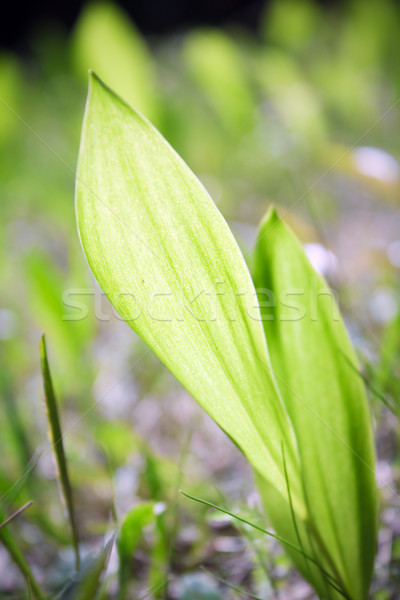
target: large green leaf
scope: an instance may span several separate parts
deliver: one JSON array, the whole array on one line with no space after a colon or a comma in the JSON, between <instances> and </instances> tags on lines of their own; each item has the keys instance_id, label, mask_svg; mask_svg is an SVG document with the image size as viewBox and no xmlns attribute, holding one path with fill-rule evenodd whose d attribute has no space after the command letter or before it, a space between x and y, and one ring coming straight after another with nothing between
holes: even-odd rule
<instances>
[{"instance_id":1,"label":"large green leaf","mask_svg":"<svg viewBox=\"0 0 400 600\"><path fill-rule=\"evenodd\" d=\"M92 75L82 135L77 177L76 198L77 219L82 244L90 266L101 287L120 314L147 343L210 415L244 452L254 467L283 494L286 488L282 468L281 443L285 444L295 506L303 512L296 447L289 419L270 372L264 365L269 359L253 284L242 255L225 221L199 181L153 126Z\"/></svg>"},{"instance_id":2,"label":"large green leaf","mask_svg":"<svg viewBox=\"0 0 400 600\"><path fill-rule=\"evenodd\" d=\"M374 454L370 418L362 381L356 367L356 358L333 296L324 280L313 269L300 243L271 209L261 227L256 248L254 278L259 297L265 333L270 351L272 366L296 433L301 461L301 468L308 514L306 528L313 541L314 551L327 570L338 580L351 598L360 599L367 597L376 546L376 510L377 498L374 471ZM291 517L287 494L277 500L275 491L266 489L264 499L276 530L283 536L297 538ZM294 553L293 557L307 577L307 571L302 556ZM303 530L303 540L309 553L309 546ZM299 529L304 527L299 518Z\"/></svg>"}]
</instances>

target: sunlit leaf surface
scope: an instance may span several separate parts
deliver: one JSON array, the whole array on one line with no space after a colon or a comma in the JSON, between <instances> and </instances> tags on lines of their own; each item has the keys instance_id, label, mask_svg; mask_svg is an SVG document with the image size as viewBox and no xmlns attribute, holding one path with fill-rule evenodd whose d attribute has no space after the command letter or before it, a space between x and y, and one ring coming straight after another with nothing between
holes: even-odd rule
<instances>
[{"instance_id":1,"label":"sunlit leaf surface","mask_svg":"<svg viewBox=\"0 0 400 600\"><path fill-rule=\"evenodd\" d=\"M362 379L357 371L357 361L332 292L323 279L313 269L301 245L272 209L261 226L256 249L254 279L258 291L265 332L271 356L272 366L295 429L301 460L301 467L311 535L318 558L324 561L325 568L340 581L351 598L365 598L368 592L376 547L376 489L374 471L374 455L370 419ZM288 505L267 489L264 498L275 527L282 536L296 536ZM292 556L307 575L303 559L297 555ZM308 538L303 536L303 543L308 546Z\"/></svg>"},{"instance_id":2,"label":"sunlit leaf surface","mask_svg":"<svg viewBox=\"0 0 400 600\"><path fill-rule=\"evenodd\" d=\"M243 257L225 221L199 181L157 131L143 118L92 75L82 138L77 177L76 206L78 223L82 244L92 271L106 294L119 313L147 343L218 424L242 450L256 469L283 493L286 488L282 468L281 442L285 444L287 462L292 484L293 500L299 511L303 511L295 446L291 426L270 372L264 365L269 359L253 284Z\"/></svg>"}]
</instances>

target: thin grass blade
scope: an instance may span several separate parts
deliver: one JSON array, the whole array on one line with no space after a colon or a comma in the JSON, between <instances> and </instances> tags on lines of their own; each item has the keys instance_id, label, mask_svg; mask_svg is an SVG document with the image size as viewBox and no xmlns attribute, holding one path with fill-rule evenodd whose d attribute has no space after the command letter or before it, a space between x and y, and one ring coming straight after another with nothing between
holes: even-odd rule
<instances>
[{"instance_id":1,"label":"thin grass blade","mask_svg":"<svg viewBox=\"0 0 400 600\"><path fill-rule=\"evenodd\" d=\"M45 401L47 418L49 427L49 436L53 446L53 449L58 471L58 479L62 498L65 503L72 534L72 540L75 553L75 562L76 570L79 571L80 567L79 542L79 535L75 516L73 498L73 493L68 472L67 462L64 449L62 432L58 413L57 402L53 386L47 355L45 337L43 334L40 344L40 353L41 365L44 388L44 397Z\"/></svg>"},{"instance_id":2,"label":"thin grass blade","mask_svg":"<svg viewBox=\"0 0 400 600\"><path fill-rule=\"evenodd\" d=\"M11 517L7 518L0 508L0 520L3 524L0 530L0 541L8 552L11 558L27 582L28 587L34 597L38 600L45 600L46 596L35 578L29 565L21 551L8 526L8 523L16 516L15 512ZM21 510L17 512L20 514Z\"/></svg>"}]
</instances>

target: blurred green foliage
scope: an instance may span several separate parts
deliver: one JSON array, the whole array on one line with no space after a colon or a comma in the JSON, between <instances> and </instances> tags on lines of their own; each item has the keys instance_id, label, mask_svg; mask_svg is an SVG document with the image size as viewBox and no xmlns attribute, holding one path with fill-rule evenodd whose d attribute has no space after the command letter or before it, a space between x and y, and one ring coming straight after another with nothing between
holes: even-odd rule
<instances>
[{"instance_id":1,"label":"blurred green foliage","mask_svg":"<svg viewBox=\"0 0 400 600\"><path fill-rule=\"evenodd\" d=\"M400 344L399 292L399 191L400 60L399 8L395 0L352 1L323 8L310 0L276 0L268 5L257 36L237 27L220 30L205 28L146 41L117 5L102 3L85 7L70 37L60 28L45 27L30 38L30 56L20 57L3 51L0 55L0 276L2 282L0 316L0 411L1 425L0 503L5 515L34 498L32 509L8 527L47 590L61 590L73 575L73 557L55 481L41 397L38 348L41 331L46 331L53 375L66 432L65 446L85 556L94 554L111 523L112 503L120 517L139 501L164 501L166 536L175 540L172 556L163 547L166 537L160 536L159 550L146 549L150 563L137 562L136 593L143 593L151 560L165 562L155 571L176 574L192 570L208 558L229 581L220 561L207 544L210 536L219 537L206 525L204 508L177 501L176 488L187 486L196 495L219 501L212 461L195 435L208 430L197 414L185 416L178 399L183 392L116 318L98 292L83 260L76 231L73 202L74 176L86 90L86 71L90 67L152 120L200 178L228 220L250 262L257 224L269 203L274 202L303 241L333 250L339 267L328 275L340 295L341 306L365 367L366 380L399 411ZM399 428L376 394L370 394L376 420L379 457L391 474L388 480L394 489L399 461ZM268 562L273 585L281 587L289 566L272 546L272 558L252 551L253 576L244 581L256 591L270 589L260 565ZM380 598L397 567L378 562L374 593ZM111 598L118 574L111 569L99 594ZM237 453L223 469L227 482L238 479ZM27 590L22 577L3 584L4 592ZM236 487L231 501L245 503L247 488ZM393 499L386 486L381 493L390 513ZM191 582L177 587L176 597L186 598ZM159 445L145 438L154 421L152 437L161 439ZM360 147L375 148L375 154L361 154ZM193 445L184 444L189 429ZM211 586L207 597L219 596ZM187 523L196 523L195 535ZM224 599L232 593L221 589Z\"/></svg>"}]
</instances>

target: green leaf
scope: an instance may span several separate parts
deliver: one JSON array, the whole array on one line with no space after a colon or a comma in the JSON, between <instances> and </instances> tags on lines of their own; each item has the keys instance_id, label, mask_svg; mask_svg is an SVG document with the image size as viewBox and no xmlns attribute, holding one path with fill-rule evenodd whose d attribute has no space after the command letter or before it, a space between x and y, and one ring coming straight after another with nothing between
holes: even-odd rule
<instances>
[{"instance_id":1,"label":"green leaf","mask_svg":"<svg viewBox=\"0 0 400 600\"><path fill-rule=\"evenodd\" d=\"M280 46L292 52L294 56L302 51L307 50L307 47L313 39L319 24L319 10L317 4L309 0L277 0L267 6L264 25L265 30L264 32L271 46Z\"/></svg>"},{"instance_id":2,"label":"green leaf","mask_svg":"<svg viewBox=\"0 0 400 600\"><path fill-rule=\"evenodd\" d=\"M77 297L70 288L80 286L76 277L69 281L56 265L52 257L38 249L36 249L23 259L23 275L26 286L27 301L31 307L36 324L49 333L48 337L54 349L54 376L58 389L78 394L91 383L91 367L88 361L82 361L82 354L85 346L93 332L93 323L90 318L80 318L75 320L76 311L73 306ZM71 378L72 371L76 376Z\"/></svg>"},{"instance_id":3,"label":"green leaf","mask_svg":"<svg viewBox=\"0 0 400 600\"><path fill-rule=\"evenodd\" d=\"M73 63L78 74L85 80L89 68L93 69L129 101L139 108L149 118L156 120L158 111L155 90L154 73L155 69L152 58L145 41L137 30L127 14L115 4L101 1L92 3L85 7L80 16L73 38L72 53Z\"/></svg>"},{"instance_id":4,"label":"green leaf","mask_svg":"<svg viewBox=\"0 0 400 600\"><path fill-rule=\"evenodd\" d=\"M245 66L242 60L242 56L232 39L221 31L209 29L196 31L189 34L184 46L184 57L190 72L212 107L227 130L233 134L247 132L251 126L254 118L255 102L252 96L246 74Z\"/></svg>"},{"instance_id":5,"label":"green leaf","mask_svg":"<svg viewBox=\"0 0 400 600\"><path fill-rule=\"evenodd\" d=\"M312 548L327 571L331 573L353 600L367 598L376 548L377 514L377 496L374 471L375 462L370 418L363 383L356 369L356 358L332 293L323 279L313 269L301 245L272 209L262 224L256 247L254 278L259 297L265 333L271 355L272 367L295 430L301 461L301 470L308 514L305 522L298 519L298 528L307 553ZM279 496L266 485L263 498L277 533L292 540L298 538L293 525L287 493ZM303 558L291 554L304 575L311 577ZM326 590L319 588L321 596L326 595Z\"/></svg>"},{"instance_id":6,"label":"green leaf","mask_svg":"<svg viewBox=\"0 0 400 600\"><path fill-rule=\"evenodd\" d=\"M269 359L253 283L242 255L225 221L203 187L190 170L152 125L92 75L82 135L76 186L76 210L81 242L91 268L104 292L123 318L143 338L156 354L218 424L242 450L254 467L284 494L286 487L282 466L281 443L285 446L294 504L300 513L304 512L296 449L291 425L270 371L264 368Z\"/></svg>"},{"instance_id":7,"label":"green leaf","mask_svg":"<svg viewBox=\"0 0 400 600\"><path fill-rule=\"evenodd\" d=\"M114 537L112 537L105 545L98 554L82 571L81 578L74 589L72 597L75 600L93 600L98 597L99 590L102 582L103 577L107 568L112 549L114 542Z\"/></svg>"},{"instance_id":8,"label":"green leaf","mask_svg":"<svg viewBox=\"0 0 400 600\"><path fill-rule=\"evenodd\" d=\"M139 505L130 510L123 521L117 541L117 547L120 563L119 568L120 590L119 598L124 598L126 585L129 578L131 564L134 552L141 538L144 528L154 522L157 518L154 502L147 502Z\"/></svg>"}]
</instances>

